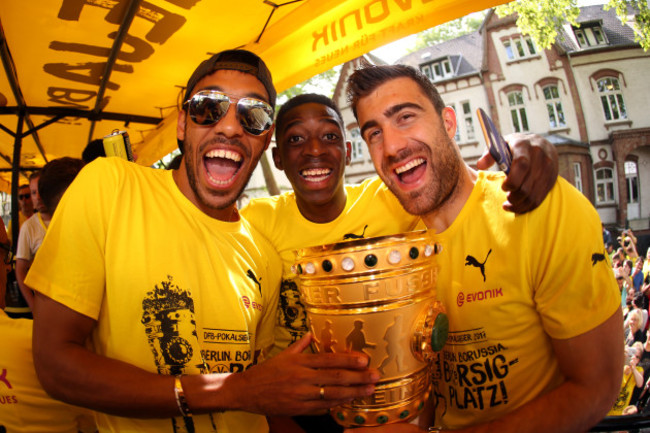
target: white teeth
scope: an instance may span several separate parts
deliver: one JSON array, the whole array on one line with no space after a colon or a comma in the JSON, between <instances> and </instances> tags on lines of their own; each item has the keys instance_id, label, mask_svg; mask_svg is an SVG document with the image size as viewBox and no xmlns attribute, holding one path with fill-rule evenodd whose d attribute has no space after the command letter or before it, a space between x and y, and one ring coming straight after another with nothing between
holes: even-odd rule
<instances>
[{"instance_id":1,"label":"white teeth","mask_svg":"<svg viewBox=\"0 0 650 433\"><path fill-rule=\"evenodd\" d=\"M426 161L422 158L417 158L413 160L412 160L406 164L395 169L395 173L399 175L400 174L405 172L415 167L424 163Z\"/></svg>"},{"instance_id":2,"label":"white teeth","mask_svg":"<svg viewBox=\"0 0 650 433\"><path fill-rule=\"evenodd\" d=\"M220 158L229 159L235 162L239 162L242 158L240 154L229 150L221 149L210 150L206 155L206 157L213 158Z\"/></svg>"},{"instance_id":3,"label":"white teeth","mask_svg":"<svg viewBox=\"0 0 650 433\"><path fill-rule=\"evenodd\" d=\"M314 168L310 169L302 170L300 173L306 181L311 182L319 182L327 179L330 174L333 170L326 168Z\"/></svg>"},{"instance_id":4,"label":"white teeth","mask_svg":"<svg viewBox=\"0 0 650 433\"><path fill-rule=\"evenodd\" d=\"M300 173L304 176L326 176L330 174L331 173L331 169L327 169L315 168L314 169L310 169L304 170Z\"/></svg>"},{"instance_id":5,"label":"white teeth","mask_svg":"<svg viewBox=\"0 0 650 433\"><path fill-rule=\"evenodd\" d=\"M210 181L215 184L220 185L225 185L229 183L232 178L227 180L219 180L215 179L211 176L209 172L207 172L207 175Z\"/></svg>"}]
</instances>

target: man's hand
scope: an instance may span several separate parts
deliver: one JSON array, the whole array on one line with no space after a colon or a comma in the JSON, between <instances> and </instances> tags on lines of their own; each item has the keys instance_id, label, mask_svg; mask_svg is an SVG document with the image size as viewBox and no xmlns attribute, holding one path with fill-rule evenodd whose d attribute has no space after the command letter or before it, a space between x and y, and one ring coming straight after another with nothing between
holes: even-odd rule
<instances>
[{"instance_id":1,"label":"man's hand","mask_svg":"<svg viewBox=\"0 0 650 433\"><path fill-rule=\"evenodd\" d=\"M503 206L505 210L517 213L526 213L538 207L554 185L558 175L558 156L557 151L553 145L539 135L523 134L512 134L505 137L512 151L513 160L510 172L503 184L502 188L508 192L508 199ZM487 150L477 162L477 168L484 170L492 166L495 162Z\"/></svg>"},{"instance_id":2,"label":"man's hand","mask_svg":"<svg viewBox=\"0 0 650 433\"><path fill-rule=\"evenodd\" d=\"M313 354L304 352L311 340L311 333L307 333L304 337L276 356L250 368L243 373L230 375L226 382L233 380L233 388L240 390L240 394L245 396L245 400L241 405L242 410L270 415L324 414L331 407L346 403L356 398L368 396L374 392L374 383L379 381L380 376L377 370L367 368L369 361L367 356L359 352ZM243 388L249 391L242 393Z\"/></svg>"}]
</instances>

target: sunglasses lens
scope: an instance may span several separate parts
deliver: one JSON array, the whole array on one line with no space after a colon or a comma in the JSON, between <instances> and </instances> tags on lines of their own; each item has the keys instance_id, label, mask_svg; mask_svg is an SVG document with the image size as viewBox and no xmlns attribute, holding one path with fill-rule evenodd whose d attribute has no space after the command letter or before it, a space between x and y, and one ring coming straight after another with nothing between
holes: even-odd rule
<instances>
[{"instance_id":1,"label":"sunglasses lens","mask_svg":"<svg viewBox=\"0 0 650 433\"><path fill-rule=\"evenodd\" d=\"M226 95L214 92L199 92L191 98L189 105L189 113L192 120L199 125L208 125L216 123L224 116L228 109L230 102Z\"/></svg>"},{"instance_id":2,"label":"sunglasses lens","mask_svg":"<svg viewBox=\"0 0 650 433\"><path fill-rule=\"evenodd\" d=\"M266 103L259 100L248 98L243 98L238 101L237 108L238 117L241 124L246 131L253 135L260 135L268 131L271 127L273 123L273 109Z\"/></svg>"}]
</instances>

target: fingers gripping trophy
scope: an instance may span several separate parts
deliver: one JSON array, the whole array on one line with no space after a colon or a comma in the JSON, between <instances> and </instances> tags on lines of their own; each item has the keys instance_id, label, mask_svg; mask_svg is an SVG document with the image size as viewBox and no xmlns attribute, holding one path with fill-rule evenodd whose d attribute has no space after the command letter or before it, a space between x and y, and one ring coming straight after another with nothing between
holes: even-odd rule
<instances>
[{"instance_id":1,"label":"fingers gripping trophy","mask_svg":"<svg viewBox=\"0 0 650 433\"><path fill-rule=\"evenodd\" d=\"M331 409L331 414L338 423L346 427L359 426L373 426L411 420L420 413L431 392L431 361L442 348L447 338L448 322L443 306L436 298L436 275L435 256L439 251L428 231L419 231L402 234L355 240L298 250L295 267L302 301L305 307L314 339L314 351L322 352L360 351L370 356L370 366L379 370L381 378L373 395Z\"/></svg>"}]
</instances>

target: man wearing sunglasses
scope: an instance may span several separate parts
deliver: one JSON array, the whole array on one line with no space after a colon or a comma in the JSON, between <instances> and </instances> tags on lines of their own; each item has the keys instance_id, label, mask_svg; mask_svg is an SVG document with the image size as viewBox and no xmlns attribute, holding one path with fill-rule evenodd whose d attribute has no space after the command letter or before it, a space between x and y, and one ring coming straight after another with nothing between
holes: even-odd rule
<instances>
[{"instance_id":1,"label":"man wearing sunglasses","mask_svg":"<svg viewBox=\"0 0 650 433\"><path fill-rule=\"evenodd\" d=\"M177 125L177 137L184 156L179 170L153 170L115 158L100 158L84 168L61 201L25 283L35 289L34 356L36 369L46 391L59 399L96 410L100 432L264 432L268 429L264 416L254 414L281 415L322 412L332 406L372 393L379 374L366 368L369 359L361 354L302 355L311 340L307 337L272 359L256 364L256 357L271 346L276 311L281 264L273 247L237 213L236 201L271 138L273 109L276 95L269 72L263 61L249 51L236 50L219 53L202 63L190 78ZM323 385L333 388L324 399Z\"/></svg>"}]
</instances>

